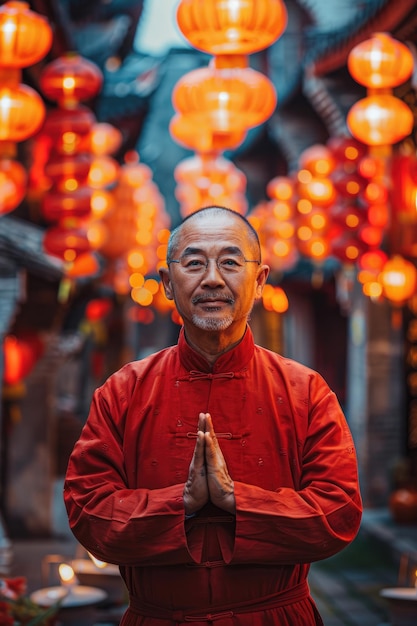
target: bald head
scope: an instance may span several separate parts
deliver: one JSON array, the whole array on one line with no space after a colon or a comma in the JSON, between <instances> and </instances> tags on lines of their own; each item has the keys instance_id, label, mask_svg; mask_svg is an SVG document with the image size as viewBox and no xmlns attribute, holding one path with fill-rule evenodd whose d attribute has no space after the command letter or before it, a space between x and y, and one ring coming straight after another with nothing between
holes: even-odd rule
<instances>
[{"instance_id":1,"label":"bald head","mask_svg":"<svg viewBox=\"0 0 417 626\"><path fill-rule=\"evenodd\" d=\"M201 221L209 219L213 225L220 216L230 216L231 219L239 220L246 229L249 242L253 248L253 251L256 258L261 258L260 244L257 232L246 218L237 212L225 207L215 206L210 206L198 210L186 217L179 226L172 231L168 244L167 253L167 261L174 259L184 225L188 225L192 226L193 220Z\"/></svg>"}]
</instances>

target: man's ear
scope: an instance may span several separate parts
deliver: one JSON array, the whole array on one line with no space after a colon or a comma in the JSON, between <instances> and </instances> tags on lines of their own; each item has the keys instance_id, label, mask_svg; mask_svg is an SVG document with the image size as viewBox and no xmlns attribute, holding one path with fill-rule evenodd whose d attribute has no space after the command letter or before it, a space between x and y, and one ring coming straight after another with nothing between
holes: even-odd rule
<instances>
[{"instance_id":1,"label":"man's ear","mask_svg":"<svg viewBox=\"0 0 417 626\"><path fill-rule=\"evenodd\" d=\"M167 268L160 268L159 270L159 274L164 289L165 295L167 299L172 300L174 299L173 294L172 286L169 274L169 269Z\"/></svg>"},{"instance_id":2,"label":"man's ear","mask_svg":"<svg viewBox=\"0 0 417 626\"><path fill-rule=\"evenodd\" d=\"M269 273L270 269L269 266L265 265L261 265L261 266L258 270L257 278L256 281L257 283L255 293L255 299L260 299L262 296L263 288L267 280Z\"/></svg>"}]
</instances>

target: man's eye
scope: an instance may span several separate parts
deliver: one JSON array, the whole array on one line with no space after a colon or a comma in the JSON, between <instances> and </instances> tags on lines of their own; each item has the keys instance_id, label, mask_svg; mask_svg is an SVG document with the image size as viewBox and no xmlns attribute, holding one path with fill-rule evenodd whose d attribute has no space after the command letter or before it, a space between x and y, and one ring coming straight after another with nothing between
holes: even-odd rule
<instances>
[{"instance_id":1,"label":"man's eye","mask_svg":"<svg viewBox=\"0 0 417 626\"><path fill-rule=\"evenodd\" d=\"M185 259L183 263L184 267L191 269L198 269L206 266L206 262L201 259L195 258L187 258L189 259Z\"/></svg>"},{"instance_id":2,"label":"man's eye","mask_svg":"<svg viewBox=\"0 0 417 626\"><path fill-rule=\"evenodd\" d=\"M240 266L239 260L232 257L227 257L219 259L219 265L224 268L227 269L232 269L236 268Z\"/></svg>"}]
</instances>

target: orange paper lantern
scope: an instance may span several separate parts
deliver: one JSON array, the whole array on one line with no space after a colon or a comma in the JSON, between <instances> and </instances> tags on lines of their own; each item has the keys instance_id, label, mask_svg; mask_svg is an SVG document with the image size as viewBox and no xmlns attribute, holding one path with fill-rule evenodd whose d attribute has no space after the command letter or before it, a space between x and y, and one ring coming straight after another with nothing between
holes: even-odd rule
<instances>
[{"instance_id":1,"label":"orange paper lantern","mask_svg":"<svg viewBox=\"0 0 417 626\"><path fill-rule=\"evenodd\" d=\"M91 252L87 252L78 255L73 262L69 263L66 268L65 275L70 279L90 277L96 275L100 269L100 265L95 254Z\"/></svg>"},{"instance_id":2,"label":"orange paper lantern","mask_svg":"<svg viewBox=\"0 0 417 626\"><path fill-rule=\"evenodd\" d=\"M170 133L177 143L196 152L202 153L223 152L223 151L237 148L244 140L247 134L246 129L242 128L238 130L228 131L215 131L207 125L197 129L194 121L187 116L183 115L175 115L171 120L169 126Z\"/></svg>"},{"instance_id":3,"label":"orange paper lantern","mask_svg":"<svg viewBox=\"0 0 417 626\"><path fill-rule=\"evenodd\" d=\"M90 169L88 175L88 185L93 188L96 189L107 187L115 183L118 177L119 165L115 159L107 155L103 155L99 156L95 156L92 160Z\"/></svg>"},{"instance_id":4,"label":"orange paper lantern","mask_svg":"<svg viewBox=\"0 0 417 626\"><path fill-rule=\"evenodd\" d=\"M348 57L348 69L353 78L359 83L369 88L393 88L405 82L411 75L414 63L411 51L403 44L395 39L389 33L375 33L371 38L360 43L352 49Z\"/></svg>"},{"instance_id":5,"label":"orange paper lantern","mask_svg":"<svg viewBox=\"0 0 417 626\"><path fill-rule=\"evenodd\" d=\"M375 146L391 145L398 142L411 133L414 122L413 114L409 107L400 99L388 94L369 96L355 103L348 112L347 119L347 124L352 134L365 144Z\"/></svg>"},{"instance_id":6,"label":"orange paper lantern","mask_svg":"<svg viewBox=\"0 0 417 626\"><path fill-rule=\"evenodd\" d=\"M30 10L28 2L16 1L8 1L0 7L0 67L23 68L34 64L41 60L48 52L52 43L52 30L47 20L42 16Z\"/></svg>"},{"instance_id":7,"label":"orange paper lantern","mask_svg":"<svg viewBox=\"0 0 417 626\"><path fill-rule=\"evenodd\" d=\"M173 90L172 99L174 110L188 119L197 134L202 128L207 127L215 132L238 132L258 125L268 119L275 109L276 103L276 92L270 80L262 74L250 68L240 68L229 70L225 70L208 67L191 71L182 77L177 83Z\"/></svg>"},{"instance_id":8,"label":"orange paper lantern","mask_svg":"<svg viewBox=\"0 0 417 626\"><path fill-rule=\"evenodd\" d=\"M335 201L336 195L335 187L330 179L316 177L304 182L300 182L298 186L298 191L300 196L307 199L312 203L323 207L330 206Z\"/></svg>"},{"instance_id":9,"label":"orange paper lantern","mask_svg":"<svg viewBox=\"0 0 417 626\"><path fill-rule=\"evenodd\" d=\"M25 195L27 182L27 176L25 168L17 161L10 159L0 159L0 215L8 213L17 207L23 199Z\"/></svg>"},{"instance_id":10,"label":"orange paper lantern","mask_svg":"<svg viewBox=\"0 0 417 626\"><path fill-rule=\"evenodd\" d=\"M378 279L382 286L385 297L395 304L399 305L404 303L415 294L417 282L417 271L415 265L399 255L393 255L385 264L380 274Z\"/></svg>"},{"instance_id":11,"label":"orange paper lantern","mask_svg":"<svg viewBox=\"0 0 417 626\"><path fill-rule=\"evenodd\" d=\"M267 283L264 287L262 295L262 301L264 308L268 311L272 311L278 313L283 313L287 311L289 307L289 304L287 296L285 292L281 287L268 284Z\"/></svg>"},{"instance_id":12,"label":"orange paper lantern","mask_svg":"<svg viewBox=\"0 0 417 626\"><path fill-rule=\"evenodd\" d=\"M280 0L181 0L178 6L176 15L179 29L193 47L213 55L228 54L240 54L247 55L261 50L271 45L283 32L287 23L287 12L284 3Z\"/></svg>"},{"instance_id":13,"label":"orange paper lantern","mask_svg":"<svg viewBox=\"0 0 417 626\"><path fill-rule=\"evenodd\" d=\"M334 169L336 165L336 160L332 152L328 147L319 144L315 144L303 151L299 159L299 167L310 171L315 177L327 177Z\"/></svg>"},{"instance_id":14,"label":"orange paper lantern","mask_svg":"<svg viewBox=\"0 0 417 626\"><path fill-rule=\"evenodd\" d=\"M101 156L113 154L120 148L123 138L120 130L108 123L95 123L91 129L89 137L89 144L87 150L97 156Z\"/></svg>"},{"instance_id":15,"label":"orange paper lantern","mask_svg":"<svg viewBox=\"0 0 417 626\"><path fill-rule=\"evenodd\" d=\"M4 85L0 86L0 109L1 113L0 134L0 141L15 142L20 142L25 140L38 131L44 121L45 113L45 107L43 101L37 92L29 86L22 84L14 86L10 85Z\"/></svg>"}]
</instances>

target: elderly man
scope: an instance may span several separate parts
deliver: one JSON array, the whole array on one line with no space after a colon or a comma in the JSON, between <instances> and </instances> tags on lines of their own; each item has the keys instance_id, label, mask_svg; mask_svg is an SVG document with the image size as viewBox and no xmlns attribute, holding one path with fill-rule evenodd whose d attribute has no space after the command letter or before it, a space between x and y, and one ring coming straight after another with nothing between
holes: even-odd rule
<instances>
[{"instance_id":1,"label":"elderly man","mask_svg":"<svg viewBox=\"0 0 417 626\"><path fill-rule=\"evenodd\" d=\"M129 591L130 603L121 622L123 626L164 626L194 623L221 626L310 626L322 623L306 582L310 563L336 554L354 539L361 520L361 505L353 440L337 399L319 373L255 344L247 321L255 300L260 297L270 269L262 263L257 233L243 216L222 207L208 207L190 215L172 232L168 248L167 267L160 272L167 297L173 299L184 323L176 345L120 368L95 392L88 420L70 458L64 492L71 528L80 542L99 559L118 564Z\"/></svg>"}]
</instances>

